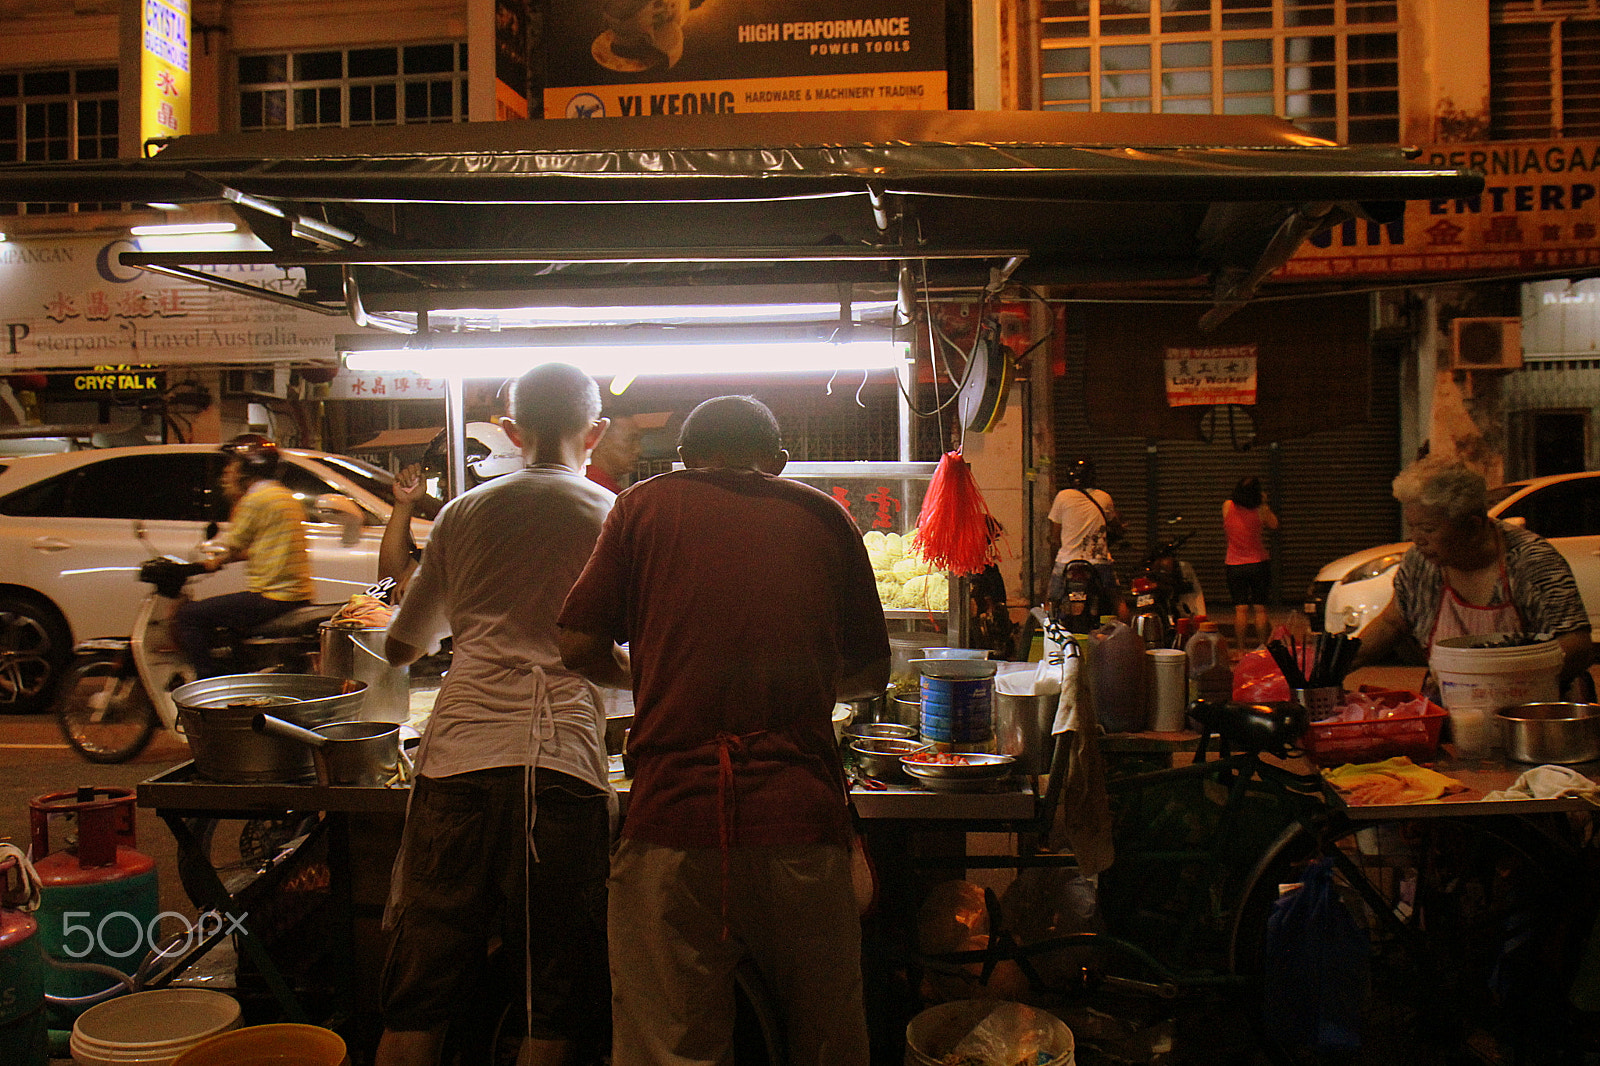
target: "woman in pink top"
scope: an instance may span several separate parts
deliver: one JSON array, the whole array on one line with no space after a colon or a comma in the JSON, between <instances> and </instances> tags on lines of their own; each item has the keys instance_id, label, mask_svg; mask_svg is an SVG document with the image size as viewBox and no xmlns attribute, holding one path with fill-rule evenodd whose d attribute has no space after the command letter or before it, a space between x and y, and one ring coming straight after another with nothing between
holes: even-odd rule
<instances>
[{"instance_id":1,"label":"woman in pink top","mask_svg":"<svg viewBox=\"0 0 1600 1066\"><path fill-rule=\"evenodd\" d=\"M1225 570L1228 588L1234 605L1236 639L1241 647L1246 647L1250 607L1254 607L1256 628L1261 642L1269 636L1266 604L1270 591L1270 557L1263 540L1263 530L1277 530L1278 519L1264 500L1259 478L1250 476L1239 479L1230 497L1223 505L1223 523L1227 539Z\"/></svg>"}]
</instances>

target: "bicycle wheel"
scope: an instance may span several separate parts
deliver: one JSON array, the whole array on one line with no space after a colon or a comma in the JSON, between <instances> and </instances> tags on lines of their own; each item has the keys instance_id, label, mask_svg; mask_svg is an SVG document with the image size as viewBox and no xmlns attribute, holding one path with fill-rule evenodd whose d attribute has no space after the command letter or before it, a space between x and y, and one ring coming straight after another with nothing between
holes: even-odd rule
<instances>
[{"instance_id":1,"label":"bicycle wheel","mask_svg":"<svg viewBox=\"0 0 1600 1066\"><path fill-rule=\"evenodd\" d=\"M140 753L149 742L157 722L156 712L139 678L114 660L100 659L80 664L67 677L61 699L57 706L57 722L66 741L89 762L100 764L122 763Z\"/></svg>"},{"instance_id":2,"label":"bicycle wheel","mask_svg":"<svg viewBox=\"0 0 1600 1066\"><path fill-rule=\"evenodd\" d=\"M1323 837L1299 828L1288 830L1258 864L1236 914L1230 954L1234 972L1248 979L1250 1008L1265 1052L1279 1063L1432 1064L1495 1060L1508 1053L1517 1061L1549 1061L1568 1032L1563 1004L1571 967L1554 961L1570 948L1574 899L1581 899L1579 867L1562 856L1559 844L1513 819L1431 818L1339 830ZM1359 1003L1358 1049L1320 1050L1305 1040L1284 1037L1281 1026L1262 1024L1275 1005L1265 981L1268 918L1283 886L1298 884L1310 860L1331 858L1336 896L1369 942L1365 988L1344 988Z\"/></svg>"}]
</instances>

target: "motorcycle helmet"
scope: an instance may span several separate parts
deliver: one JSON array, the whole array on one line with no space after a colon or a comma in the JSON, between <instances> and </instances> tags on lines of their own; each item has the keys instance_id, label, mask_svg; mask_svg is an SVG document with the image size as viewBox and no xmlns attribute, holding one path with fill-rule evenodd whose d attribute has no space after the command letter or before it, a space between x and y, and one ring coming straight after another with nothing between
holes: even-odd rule
<instances>
[{"instance_id":1,"label":"motorcycle helmet","mask_svg":"<svg viewBox=\"0 0 1600 1066\"><path fill-rule=\"evenodd\" d=\"M1097 482L1095 464L1091 458L1078 457L1065 464L1061 473L1061 483L1066 487L1080 489L1096 488Z\"/></svg>"},{"instance_id":2,"label":"motorcycle helmet","mask_svg":"<svg viewBox=\"0 0 1600 1066\"><path fill-rule=\"evenodd\" d=\"M260 434L246 433L237 436L222 446L220 450L225 454L240 461L243 471L252 478L269 478L276 475L280 461L280 453L277 443Z\"/></svg>"}]
</instances>

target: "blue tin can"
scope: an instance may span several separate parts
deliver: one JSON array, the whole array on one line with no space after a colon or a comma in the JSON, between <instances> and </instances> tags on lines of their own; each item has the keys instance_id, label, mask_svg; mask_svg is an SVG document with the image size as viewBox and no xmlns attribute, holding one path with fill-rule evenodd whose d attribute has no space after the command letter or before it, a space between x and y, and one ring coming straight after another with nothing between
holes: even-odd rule
<instances>
[{"instance_id":1,"label":"blue tin can","mask_svg":"<svg viewBox=\"0 0 1600 1066\"><path fill-rule=\"evenodd\" d=\"M992 741L992 732L993 679L949 679L924 677L922 681L921 732L924 740L962 750L978 750Z\"/></svg>"}]
</instances>

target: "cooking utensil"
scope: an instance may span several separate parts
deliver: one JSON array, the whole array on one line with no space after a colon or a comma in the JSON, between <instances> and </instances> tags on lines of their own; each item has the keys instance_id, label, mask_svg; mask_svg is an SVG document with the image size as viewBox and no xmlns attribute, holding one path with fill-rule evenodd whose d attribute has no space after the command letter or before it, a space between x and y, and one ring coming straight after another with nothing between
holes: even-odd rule
<instances>
[{"instance_id":1,"label":"cooking utensil","mask_svg":"<svg viewBox=\"0 0 1600 1066\"><path fill-rule=\"evenodd\" d=\"M858 722L845 728L845 735L854 739L883 738L894 738L908 740L916 740L918 736L917 728L895 722L872 723L868 722Z\"/></svg>"},{"instance_id":2,"label":"cooking utensil","mask_svg":"<svg viewBox=\"0 0 1600 1066\"><path fill-rule=\"evenodd\" d=\"M1508 757L1517 762L1535 764L1551 763L1565 765L1600 760L1600 704L1565 702L1540 702L1516 705L1499 710L1496 714L1502 725Z\"/></svg>"},{"instance_id":3,"label":"cooking utensil","mask_svg":"<svg viewBox=\"0 0 1600 1066\"><path fill-rule=\"evenodd\" d=\"M392 723L361 721L332 723L310 730L263 713L252 718L251 726L254 732L282 737L311 747L315 765L318 784L326 786L383 787L400 772L402 759L400 748L400 727Z\"/></svg>"},{"instance_id":4,"label":"cooking utensil","mask_svg":"<svg viewBox=\"0 0 1600 1066\"><path fill-rule=\"evenodd\" d=\"M252 730L253 716L269 707L276 717L305 727L360 718L366 687L365 682L315 675L281 674L246 674L214 677L187 683L171 693L178 708L180 729L189 743L197 775L209 781L241 784L314 781L314 761L308 746Z\"/></svg>"},{"instance_id":5,"label":"cooking utensil","mask_svg":"<svg viewBox=\"0 0 1600 1066\"><path fill-rule=\"evenodd\" d=\"M908 739L896 737L866 737L852 741L851 748L861 769L872 777L884 781L901 779L902 755L932 751L931 745Z\"/></svg>"}]
</instances>

